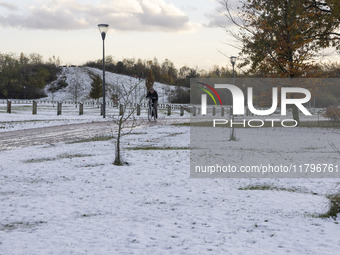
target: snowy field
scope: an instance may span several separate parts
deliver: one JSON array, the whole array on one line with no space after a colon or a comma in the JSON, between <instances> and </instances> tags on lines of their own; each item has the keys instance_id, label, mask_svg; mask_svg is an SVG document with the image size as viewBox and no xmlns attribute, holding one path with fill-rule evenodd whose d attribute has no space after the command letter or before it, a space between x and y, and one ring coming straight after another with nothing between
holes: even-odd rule
<instances>
[{"instance_id":1,"label":"snowy field","mask_svg":"<svg viewBox=\"0 0 340 255\"><path fill-rule=\"evenodd\" d=\"M148 127L136 128L131 134L124 137L124 158L128 165L121 167L114 166L114 140L51 144L0 152L0 254L262 254L337 254L340 249L340 229L338 220L319 218L318 215L327 211L328 200L324 196L332 193L340 180L334 179L190 179L189 160L190 128L185 126L159 126L152 124ZM251 137L252 128L237 132L241 140L230 145L235 158L238 150L253 157L255 144L250 138L246 143L242 138ZM267 132L266 139L273 144L283 143L285 129L273 129ZM300 129L300 133L321 132L324 138L339 141L339 136L330 129ZM296 136L296 144L306 148L311 147L302 136ZM267 158L280 151L263 149L260 156ZM249 186L271 186L274 190L247 190ZM311 153L308 149L299 154L308 162ZM335 153L328 151L323 157L336 157ZM256 130L258 138L261 131Z\"/></svg>"}]
</instances>

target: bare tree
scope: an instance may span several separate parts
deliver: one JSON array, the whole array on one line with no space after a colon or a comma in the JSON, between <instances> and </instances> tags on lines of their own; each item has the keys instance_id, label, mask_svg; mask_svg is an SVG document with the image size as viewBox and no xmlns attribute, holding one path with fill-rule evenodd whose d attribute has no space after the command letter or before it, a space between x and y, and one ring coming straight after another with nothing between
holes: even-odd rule
<instances>
[{"instance_id":1,"label":"bare tree","mask_svg":"<svg viewBox=\"0 0 340 255\"><path fill-rule=\"evenodd\" d=\"M73 94L73 98L75 105L76 109L77 107L79 95L80 83L79 71L81 69L78 67L74 67L72 68L73 74L69 81L69 91Z\"/></svg>"},{"instance_id":2,"label":"bare tree","mask_svg":"<svg viewBox=\"0 0 340 255\"><path fill-rule=\"evenodd\" d=\"M137 109L137 105L141 103L145 95L142 95L134 105L134 101L136 89L139 87L142 81L138 81L134 79L130 79L129 84L123 82L117 81L116 88L119 94L119 102L120 104L119 109L120 113L114 120L114 122L117 126L117 133L115 137L115 148L116 146L114 165L123 166L122 157L122 152L121 154L122 149L121 144L123 136L129 134L136 126L141 123L137 123L136 115Z\"/></svg>"}]
</instances>

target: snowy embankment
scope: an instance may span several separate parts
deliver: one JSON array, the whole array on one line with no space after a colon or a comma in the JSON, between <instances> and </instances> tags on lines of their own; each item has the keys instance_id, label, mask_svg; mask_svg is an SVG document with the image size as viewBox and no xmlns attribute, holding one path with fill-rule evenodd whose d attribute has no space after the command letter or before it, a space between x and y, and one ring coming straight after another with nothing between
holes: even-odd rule
<instances>
[{"instance_id":1,"label":"snowy embankment","mask_svg":"<svg viewBox=\"0 0 340 255\"><path fill-rule=\"evenodd\" d=\"M99 69L87 67L62 67L62 70L54 84L58 83L60 81L65 81L68 86L53 93L49 91L51 84L46 85L46 93L48 97L41 100L61 101L72 100L83 101L91 99L89 95L91 90L92 75L99 75L102 79L103 72ZM146 94L145 80L136 78L129 76L113 73L106 71L105 75L107 98L109 100L113 94L119 94L118 87L123 85L127 88L137 86L135 90L132 93L132 97L136 102ZM169 103L169 95L171 91L175 90L175 86L155 82L154 87L159 96L159 103Z\"/></svg>"},{"instance_id":2,"label":"snowy embankment","mask_svg":"<svg viewBox=\"0 0 340 255\"><path fill-rule=\"evenodd\" d=\"M340 250L340 229L337 221L315 217L327 210L327 200L324 195L330 193L338 181L334 179L189 179L189 127L151 125L147 128L136 129L124 138L124 158L130 165L122 167L112 165L114 154L114 141L90 141L74 143L46 145L0 152L0 209L0 253L5 254L194 254L335 254ZM252 129L245 129L239 132L240 141L235 143L235 154L239 151L245 158L256 152L254 142L241 140L251 136ZM283 141L285 129L263 129L266 139L274 145ZM282 188L278 190L241 190L250 185L266 185ZM296 146L315 147L314 142L300 135L301 143L295 141ZM329 139L338 139L338 135L327 129L319 130ZM262 157L272 157L282 151L262 150ZM325 159L339 156L327 149L323 153ZM311 154L308 149L299 153L307 162ZM307 136L313 136L313 129L302 129Z\"/></svg>"}]
</instances>

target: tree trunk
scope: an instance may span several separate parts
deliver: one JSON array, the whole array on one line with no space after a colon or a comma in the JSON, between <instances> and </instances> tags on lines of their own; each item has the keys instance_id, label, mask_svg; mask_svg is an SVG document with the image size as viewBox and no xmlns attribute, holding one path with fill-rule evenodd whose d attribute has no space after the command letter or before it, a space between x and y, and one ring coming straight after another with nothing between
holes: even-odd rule
<instances>
[{"instance_id":1,"label":"tree trunk","mask_svg":"<svg viewBox=\"0 0 340 255\"><path fill-rule=\"evenodd\" d=\"M295 105L293 105L292 108L293 119L296 121L298 126L299 126L300 122L299 117L299 110L297 106Z\"/></svg>"},{"instance_id":2,"label":"tree trunk","mask_svg":"<svg viewBox=\"0 0 340 255\"><path fill-rule=\"evenodd\" d=\"M122 119L119 119L118 132L117 136L116 145L115 160L113 164L118 166L122 166L123 165L121 161L120 148L121 129L122 127Z\"/></svg>"}]
</instances>

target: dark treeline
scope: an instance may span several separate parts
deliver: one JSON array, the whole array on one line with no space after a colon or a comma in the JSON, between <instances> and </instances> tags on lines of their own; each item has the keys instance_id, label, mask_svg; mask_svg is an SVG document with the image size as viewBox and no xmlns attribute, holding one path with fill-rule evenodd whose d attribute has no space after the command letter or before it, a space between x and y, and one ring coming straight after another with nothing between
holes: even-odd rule
<instances>
[{"instance_id":1,"label":"dark treeline","mask_svg":"<svg viewBox=\"0 0 340 255\"><path fill-rule=\"evenodd\" d=\"M0 98L27 99L31 99L45 97L44 89L47 84L57 78L57 74L59 71L60 60L54 57L50 58L48 62L43 62L43 57L40 55L35 53L28 55L22 53L18 56L14 54L4 54L0 53Z\"/></svg>"},{"instance_id":2,"label":"dark treeline","mask_svg":"<svg viewBox=\"0 0 340 255\"><path fill-rule=\"evenodd\" d=\"M173 62L168 59L165 59L164 62L159 62L157 58L152 59L154 60L130 59L124 59L120 61L114 61L114 57L110 56L105 57L105 70L115 73L132 76L139 78L145 79L150 69L151 69L155 82L158 82L173 85L184 87L190 87L190 78L194 78L205 77L205 78L230 77L232 72L225 68L221 68L216 66L209 71L202 70L198 70L198 68L194 68L186 66L177 69L173 63ZM86 62L85 66L87 66L102 69L102 60Z\"/></svg>"}]
</instances>

